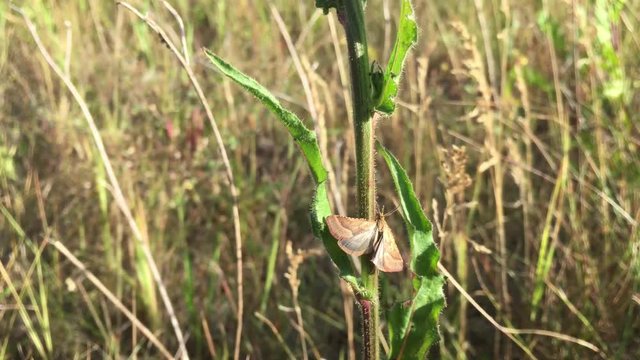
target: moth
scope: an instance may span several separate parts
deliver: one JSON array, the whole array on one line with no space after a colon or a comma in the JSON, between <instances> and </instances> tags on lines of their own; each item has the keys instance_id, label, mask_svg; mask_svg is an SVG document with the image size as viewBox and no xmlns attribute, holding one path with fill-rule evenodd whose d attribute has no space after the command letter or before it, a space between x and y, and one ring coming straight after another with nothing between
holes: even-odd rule
<instances>
[{"instance_id":1,"label":"moth","mask_svg":"<svg viewBox=\"0 0 640 360\"><path fill-rule=\"evenodd\" d=\"M338 242L339 247L346 253L355 256L359 256L373 252L374 254L371 260L380 271L387 272L397 272L402 271L404 263L391 230L386 222L383 214L378 213L375 220L371 220L334 215L328 216L326 220L327 225L331 234Z\"/></svg>"}]
</instances>

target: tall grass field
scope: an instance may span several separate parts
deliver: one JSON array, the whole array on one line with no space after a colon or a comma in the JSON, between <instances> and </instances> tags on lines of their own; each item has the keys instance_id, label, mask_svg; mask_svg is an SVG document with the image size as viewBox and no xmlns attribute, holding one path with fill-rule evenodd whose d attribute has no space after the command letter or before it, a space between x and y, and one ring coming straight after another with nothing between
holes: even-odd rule
<instances>
[{"instance_id":1,"label":"tall grass field","mask_svg":"<svg viewBox=\"0 0 640 360\"><path fill-rule=\"evenodd\" d=\"M636 0L234 0L0 0L0 359L456 359L640 359L640 1Z\"/></svg>"}]
</instances>

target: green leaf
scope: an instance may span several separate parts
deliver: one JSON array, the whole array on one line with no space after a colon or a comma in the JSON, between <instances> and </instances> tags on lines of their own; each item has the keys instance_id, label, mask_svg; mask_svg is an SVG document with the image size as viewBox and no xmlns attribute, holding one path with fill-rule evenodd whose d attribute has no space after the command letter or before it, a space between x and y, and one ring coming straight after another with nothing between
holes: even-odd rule
<instances>
[{"instance_id":1,"label":"green leaf","mask_svg":"<svg viewBox=\"0 0 640 360\"><path fill-rule=\"evenodd\" d=\"M379 97L375 100L375 109L388 115L394 112L395 106L395 98L397 94L399 83L403 70L408 51L417 43L418 29L415 19L414 11L410 0L403 0L401 7L400 21L395 44L385 71L384 86L383 90Z\"/></svg>"},{"instance_id":2,"label":"green leaf","mask_svg":"<svg viewBox=\"0 0 640 360\"><path fill-rule=\"evenodd\" d=\"M338 266L341 276L353 285L357 285L349 257L338 247L336 241L328 233L326 228L325 219L331 212L326 188L327 172L322 163L322 158L315 133L307 128L301 120L293 113L282 106L275 96L259 83L224 61L206 48L205 53L216 68L221 72L253 95L274 114L287 129L294 140L299 146L308 164L317 187L311 212L312 224L314 235L322 240L333 262Z\"/></svg>"},{"instance_id":3,"label":"green leaf","mask_svg":"<svg viewBox=\"0 0 640 360\"><path fill-rule=\"evenodd\" d=\"M421 205L415 194L412 184L405 171L394 156L383 146L377 141L377 149L383 157L390 171L400 202L402 212L410 237L410 243L412 255L410 266L411 271L420 276L429 276L438 274L437 265L440 255L432 235L432 225L425 215Z\"/></svg>"},{"instance_id":4,"label":"green leaf","mask_svg":"<svg viewBox=\"0 0 640 360\"><path fill-rule=\"evenodd\" d=\"M322 240L327 251L330 255L333 261L338 267L340 271L340 276L342 277L353 286L355 291L362 292L361 286L359 285L349 258L339 247L336 240L329 232L325 221L326 217L332 214L329 201L326 180L317 185L313 201L311 212L311 221L314 234Z\"/></svg>"},{"instance_id":5,"label":"green leaf","mask_svg":"<svg viewBox=\"0 0 640 360\"><path fill-rule=\"evenodd\" d=\"M431 345L439 340L438 323L439 315L445 304L443 291L444 279L437 271L437 265L440 255L439 251L433 239L432 224L427 218L416 196L409 178L397 159L377 141L377 149L384 159L390 171L400 202L403 216L408 232L411 251L410 269L417 276L414 280L414 297L409 303L397 304L388 313L390 348L390 359L424 359Z\"/></svg>"}]
</instances>

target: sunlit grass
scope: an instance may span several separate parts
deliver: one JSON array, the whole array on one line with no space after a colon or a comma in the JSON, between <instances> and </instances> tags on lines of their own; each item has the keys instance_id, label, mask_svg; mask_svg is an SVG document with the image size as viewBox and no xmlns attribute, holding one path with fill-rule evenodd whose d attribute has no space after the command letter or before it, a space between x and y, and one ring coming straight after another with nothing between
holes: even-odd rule
<instances>
[{"instance_id":1,"label":"sunlit grass","mask_svg":"<svg viewBox=\"0 0 640 360\"><path fill-rule=\"evenodd\" d=\"M607 357L638 358L639 308L634 300L640 292L640 145L639 96L640 6L637 2L477 1L464 3L417 2L421 40L408 58L397 113L382 122L377 134L406 167L425 210L437 199L436 212L430 211L446 267L484 308L506 327L545 329L587 340L604 350ZM128 225L114 201L113 191L77 104L40 55L20 16L0 1L0 271L0 358L71 358L89 353L111 357L156 357L160 352L53 246L40 247L49 232L67 246L169 350L178 349L176 339ZM231 198L222 161L200 104L178 62L149 28L110 2L36 0L22 3L56 62L64 69L69 28L72 33L68 73L94 115L119 180L149 243L185 334L191 358L226 357L233 353L236 322L236 261ZM257 359L302 357L300 322L320 355L330 359L349 354L345 309L333 267L326 256L309 258L297 270L300 285L296 300L285 276L289 264L284 245L291 239L295 249L316 250L321 244L309 234L310 178L287 135L253 99L212 71L199 50L204 46L261 79L285 105L306 116L309 110L296 70L266 1L171 1L183 18L192 65L216 116L230 158L240 195L238 202L244 244L245 320L240 352ZM328 153L347 212L353 212L352 142L339 66L328 20L317 18L313 1L275 1L308 74L325 130ZM448 308L442 315L443 358L524 357L524 352L482 318L452 287L447 289ZM385 31L394 34L395 20L387 24L382 8L398 13L397 2L368 0L371 58L385 59ZM549 338L526 334L517 335L537 358L592 358L590 349ZM449 162L453 145L465 147L470 185L454 195L443 165ZM138 1L134 4L174 31L168 34L179 43L179 28L158 1ZM410 295L410 288L393 277L383 285L382 303ZM395 201L390 178L379 169L380 198L387 204ZM452 22L464 24L470 37L466 39ZM390 220L399 237L404 237L399 220ZM355 347L360 348L359 325L355 324ZM338 47L344 51L342 32L338 31Z\"/></svg>"}]
</instances>

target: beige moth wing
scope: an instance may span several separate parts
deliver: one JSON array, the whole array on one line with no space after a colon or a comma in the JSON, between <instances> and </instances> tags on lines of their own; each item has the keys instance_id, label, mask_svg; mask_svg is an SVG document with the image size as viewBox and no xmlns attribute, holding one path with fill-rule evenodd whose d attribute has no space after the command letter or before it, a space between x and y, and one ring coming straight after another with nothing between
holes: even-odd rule
<instances>
[{"instance_id":1,"label":"beige moth wing","mask_svg":"<svg viewBox=\"0 0 640 360\"><path fill-rule=\"evenodd\" d=\"M373 250L373 246L378 232L377 223L374 221L356 218L352 218L338 215L331 215L326 218L327 225L332 236L337 240L339 246L345 253L356 256L360 256Z\"/></svg>"},{"instance_id":2,"label":"beige moth wing","mask_svg":"<svg viewBox=\"0 0 640 360\"><path fill-rule=\"evenodd\" d=\"M385 272L398 272L403 270L404 264L402 257L395 241L395 239L391 230L382 217L379 221L379 228L381 232L380 238L379 238L372 261L379 270Z\"/></svg>"}]
</instances>

